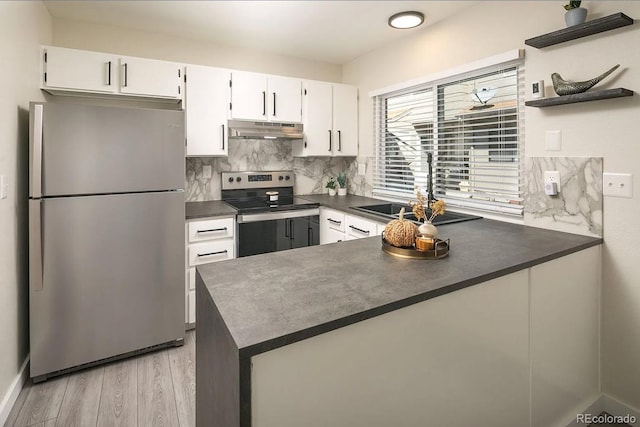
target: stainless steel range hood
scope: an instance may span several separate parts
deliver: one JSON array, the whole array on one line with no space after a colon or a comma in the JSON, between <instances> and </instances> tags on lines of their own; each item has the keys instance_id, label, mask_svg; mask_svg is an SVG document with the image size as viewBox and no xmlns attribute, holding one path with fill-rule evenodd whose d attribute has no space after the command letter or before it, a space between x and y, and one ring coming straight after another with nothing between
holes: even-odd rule
<instances>
[{"instance_id":1,"label":"stainless steel range hood","mask_svg":"<svg viewBox=\"0 0 640 427\"><path fill-rule=\"evenodd\" d=\"M296 139L303 139L303 124L282 123L270 122L261 122L241 120L228 120L229 138L248 139L285 139L289 140Z\"/></svg>"}]
</instances>

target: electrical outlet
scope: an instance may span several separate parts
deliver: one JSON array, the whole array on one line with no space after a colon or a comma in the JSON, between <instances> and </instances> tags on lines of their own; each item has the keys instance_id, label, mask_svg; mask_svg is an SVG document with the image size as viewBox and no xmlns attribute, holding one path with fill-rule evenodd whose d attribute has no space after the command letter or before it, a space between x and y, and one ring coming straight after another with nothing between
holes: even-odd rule
<instances>
[{"instance_id":1,"label":"electrical outlet","mask_svg":"<svg viewBox=\"0 0 640 427\"><path fill-rule=\"evenodd\" d=\"M560 182L560 175L559 171L545 171L544 174L544 179L545 183L556 183L559 188Z\"/></svg>"},{"instance_id":2,"label":"electrical outlet","mask_svg":"<svg viewBox=\"0 0 640 427\"><path fill-rule=\"evenodd\" d=\"M544 171L544 182L545 194L553 196L557 195L560 190L560 175L559 171Z\"/></svg>"},{"instance_id":3,"label":"electrical outlet","mask_svg":"<svg viewBox=\"0 0 640 427\"><path fill-rule=\"evenodd\" d=\"M204 179L210 179L212 176L212 169L211 165L203 165L202 170L202 175Z\"/></svg>"},{"instance_id":4,"label":"electrical outlet","mask_svg":"<svg viewBox=\"0 0 640 427\"><path fill-rule=\"evenodd\" d=\"M363 176L366 175L366 164L364 163L359 163L358 166L358 174Z\"/></svg>"},{"instance_id":5,"label":"electrical outlet","mask_svg":"<svg viewBox=\"0 0 640 427\"><path fill-rule=\"evenodd\" d=\"M603 173L603 195L608 196L615 197L632 198L633 194L633 183L632 174L612 173Z\"/></svg>"}]
</instances>

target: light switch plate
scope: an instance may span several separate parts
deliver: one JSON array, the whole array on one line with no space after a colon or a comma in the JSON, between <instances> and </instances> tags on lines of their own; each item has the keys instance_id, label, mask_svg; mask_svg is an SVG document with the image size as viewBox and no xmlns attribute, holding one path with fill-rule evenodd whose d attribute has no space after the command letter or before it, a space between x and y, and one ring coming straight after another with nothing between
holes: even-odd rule
<instances>
[{"instance_id":1,"label":"light switch plate","mask_svg":"<svg viewBox=\"0 0 640 427\"><path fill-rule=\"evenodd\" d=\"M359 163L358 166L358 174L363 176L366 175L366 164L364 163Z\"/></svg>"},{"instance_id":2,"label":"light switch plate","mask_svg":"<svg viewBox=\"0 0 640 427\"><path fill-rule=\"evenodd\" d=\"M7 198L7 194L8 186L7 177L4 175L0 175L0 199L5 199Z\"/></svg>"},{"instance_id":3,"label":"light switch plate","mask_svg":"<svg viewBox=\"0 0 640 427\"><path fill-rule=\"evenodd\" d=\"M632 174L614 173L603 173L603 195L614 197L633 198L633 180Z\"/></svg>"},{"instance_id":4,"label":"light switch plate","mask_svg":"<svg viewBox=\"0 0 640 427\"><path fill-rule=\"evenodd\" d=\"M559 130L547 130L545 136L545 151L560 151L562 144L562 132Z\"/></svg>"},{"instance_id":5,"label":"light switch plate","mask_svg":"<svg viewBox=\"0 0 640 427\"><path fill-rule=\"evenodd\" d=\"M212 170L211 165L203 165L202 170L202 174L204 179L210 179L212 176Z\"/></svg>"}]
</instances>

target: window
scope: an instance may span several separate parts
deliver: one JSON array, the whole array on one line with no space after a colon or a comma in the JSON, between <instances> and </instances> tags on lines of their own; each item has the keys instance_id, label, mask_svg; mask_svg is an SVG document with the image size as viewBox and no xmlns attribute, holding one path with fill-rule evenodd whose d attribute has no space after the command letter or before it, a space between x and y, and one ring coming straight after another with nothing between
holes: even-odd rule
<instances>
[{"instance_id":1,"label":"window","mask_svg":"<svg viewBox=\"0 0 640 427\"><path fill-rule=\"evenodd\" d=\"M465 207L522 216L522 202L523 128L523 71L520 64L512 62L506 65L381 94L375 96L376 160L373 191L375 195L399 199L414 198L415 186L427 190L431 173L434 196L452 206Z\"/></svg>"}]
</instances>

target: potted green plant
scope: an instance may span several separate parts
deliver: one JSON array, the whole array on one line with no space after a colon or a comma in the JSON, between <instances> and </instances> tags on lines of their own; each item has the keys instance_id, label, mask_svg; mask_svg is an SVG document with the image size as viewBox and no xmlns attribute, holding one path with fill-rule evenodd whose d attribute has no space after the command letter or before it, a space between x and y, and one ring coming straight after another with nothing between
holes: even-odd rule
<instances>
[{"instance_id":1,"label":"potted green plant","mask_svg":"<svg viewBox=\"0 0 640 427\"><path fill-rule=\"evenodd\" d=\"M328 190L329 195L331 196L335 196L336 194L336 182L334 178L330 176L325 186Z\"/></svg>"},{"instance_id":2,"label":"potted green plant","mask_svg":"<svg viewBox=\"0 0 640 427\"><path fill-rule=\"evenodd\" d=\"M339 186L338 191L338 195L342 196L347 194L347 190L346 186L347 180L346 174L344 172L340 172L338 176L337 177L337 181Z\"/></svg>"},{"instance_id":3,"label":"potted green plant","mask_svg":"<svg viewBox=\"0 0 640 427\"><path fill-rule=\"evenodd\" d=\"M587 9L581 7L581 0L571 0L568 4L564 5L565 13L565 20L567 27L577 25L585 22L587 15Z\"/></svg>"}]
</instances>

